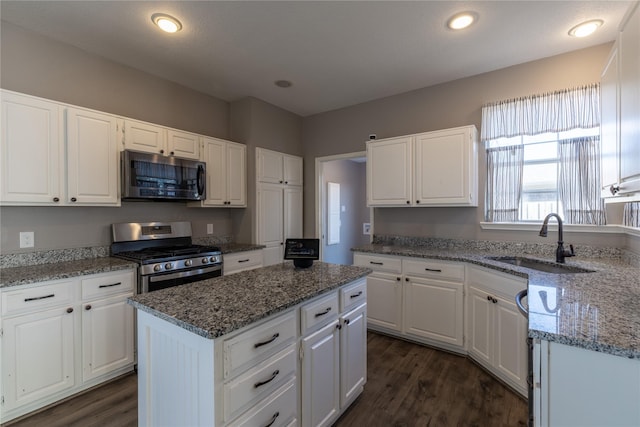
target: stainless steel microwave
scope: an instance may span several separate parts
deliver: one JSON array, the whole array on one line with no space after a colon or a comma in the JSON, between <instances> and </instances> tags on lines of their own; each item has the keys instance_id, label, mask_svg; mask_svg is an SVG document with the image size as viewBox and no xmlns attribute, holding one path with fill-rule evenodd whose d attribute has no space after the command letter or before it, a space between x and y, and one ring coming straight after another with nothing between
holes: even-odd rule
<instances>
[{"instance_id":1,"label":"stainless steel microwave","mask_svg":"<svg viewBox=\"0 0 640 427\"><path fill-rule=\"evenodd\" d=\"M204 200L206 192L205 186L206 180L206 163L192 160L126 150L121 153L122 181L122 199L137 199L189 201Z\"/></svg>"}]
</instances>

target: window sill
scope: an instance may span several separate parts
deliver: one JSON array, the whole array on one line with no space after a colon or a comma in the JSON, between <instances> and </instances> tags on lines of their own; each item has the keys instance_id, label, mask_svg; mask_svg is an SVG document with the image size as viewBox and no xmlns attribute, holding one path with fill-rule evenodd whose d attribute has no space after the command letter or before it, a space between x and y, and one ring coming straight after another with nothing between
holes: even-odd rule
<instances>
[{"instance_id":1,"label":"window sill","mask_svg":"<svg viewBox=\"0 0 640 427\"><path fill-rule=\"evenodd\" d=\"M627 234L636 236L640 236L640 228L636 228L619 225L606 225L602 226L594 225L572 224L563 224L564 231L574 233L614 233ZM504 222L497 223L485 222L481 222L480 225L483 230L498 230L521 231L539 231L541 227L541 223L526 223ZM553 223L549 222L549 230L557 230L557 223Z\"/></svg>"}]
</instances>

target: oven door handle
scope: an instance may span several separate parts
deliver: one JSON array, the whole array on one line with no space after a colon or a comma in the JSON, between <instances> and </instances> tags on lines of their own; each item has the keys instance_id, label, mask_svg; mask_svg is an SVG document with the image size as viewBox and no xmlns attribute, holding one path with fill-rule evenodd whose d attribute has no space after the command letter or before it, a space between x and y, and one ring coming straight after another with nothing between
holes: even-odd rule
<instances>
[{"instance_id":1,"label":"oven door handle","mask_svg":"<svg viewBox=\"0 0 640 427\"><path fill-rule=\"evenodd\" d=\"M205 274L210 272L222 270L222 264L217 266L197 269L193 269L186 271L167 274L155 275L151 275L147 277L150 283L186 277L197 275Z\"/></svg>"}]
</instances>

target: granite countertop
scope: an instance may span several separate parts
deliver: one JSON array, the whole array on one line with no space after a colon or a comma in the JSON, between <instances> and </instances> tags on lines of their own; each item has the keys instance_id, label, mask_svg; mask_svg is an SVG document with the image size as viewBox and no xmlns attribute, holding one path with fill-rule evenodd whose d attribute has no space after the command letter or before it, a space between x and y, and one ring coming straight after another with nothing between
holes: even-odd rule
<instances>
[{"instance_id":1,"label":"granite countertop","mask_svg":"<svg viewBox=\"0 0 640 427\"><path fill-rule=\"evenodd\" d=\"M219 337L286 309L367 275L372 271L366 268L315 262L310 269L296 269L290 261L279 264L161 290L135 296L129 299L129 303L135 307L206 338L211 339Z\"/></svg>"},{"instance_id":2,"label":"granite countertop","mask_svg":"<svg viewBox=\"0 0 640 427\"><path fill-rule=\"evenodd\" d=\"M522 277L528 278L529 336L582 348L640 360L640 269L617 259L576 257L567 259L566 266L594 270L590 273L564 274L553 274L515 266L488 259L489 256L514 255L513 253L498 253L494 251L436 249L420 246L380 245L371 244L352 249L357 252L466 262ZM538 259L553 264L554 253L547 257L523 255L528 258Z\"/></svg>"},{"instance_id":3,"label":"granite countertop","mask_svg":"<svg viewBox=\"0 0 640 427\"><path fill-rule=\"evenodd\" d=\"M0 268L0 288L4 288L53 280L69 278L85 275L102 273L128 269L137 268L137 264L129 261L111 257L100 257L94 258L34 265L16 267Z\"/></svg>"}]
</instances>

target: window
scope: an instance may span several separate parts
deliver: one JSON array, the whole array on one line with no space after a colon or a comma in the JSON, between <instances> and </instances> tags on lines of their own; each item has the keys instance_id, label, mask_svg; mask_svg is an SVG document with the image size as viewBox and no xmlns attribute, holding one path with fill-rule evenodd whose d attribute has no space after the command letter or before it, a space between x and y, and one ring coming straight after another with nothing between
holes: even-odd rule
<instances>
[{"instance_id":1,"label":"window","mask_svg":"<svg viewBox=\"0 0 640 427\"><path fill-rule=\"evenodd\" d=\"M590 136L598 137L599 127L588 129L578 129L562 132L549 132L531 136L518 136L487 141L485 145L489 148L516 146L523 146L523 158L520 200L517 206L517 215L510 219L514 221L541 221L549 212L557 212L562 218L564 211L559 189L560 158L558 141Z\"/></svg>"},{"instance_id":2,"label":"window","mask_svg":"<svg viewBox=\"0 0 640 427\"><path fill-rule=\"evenodd\" d=\"M482 110L482 140L485 144L487 156L487 172L485 205L486 211L485 220L491 222L540 221L550 212L558 213L568 224L605 224L604 203L600 197L599 84L588 86L510 100L485 105Z\"/></svg>"}]
</instances>

